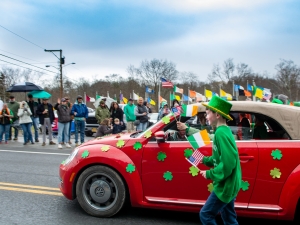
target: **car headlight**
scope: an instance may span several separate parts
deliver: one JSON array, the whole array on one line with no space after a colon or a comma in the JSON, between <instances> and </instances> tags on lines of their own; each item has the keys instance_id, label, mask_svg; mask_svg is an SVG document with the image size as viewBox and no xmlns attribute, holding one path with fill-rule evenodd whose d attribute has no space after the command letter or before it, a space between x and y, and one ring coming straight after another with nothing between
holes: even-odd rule
<instances>
[{"instance_id":1,"label":"car headlight","mask_svg":"<svg viewBox=\"0 0 300 225\"><path fill-rule=\"evenodd\" d=\"M70 154L66 160L65 159L64 165L66 165L72 161L75 157L77 154L79 150L79 147L78 147L76 148L75 148L71 154Z\"/></svg>"}]
</instances>

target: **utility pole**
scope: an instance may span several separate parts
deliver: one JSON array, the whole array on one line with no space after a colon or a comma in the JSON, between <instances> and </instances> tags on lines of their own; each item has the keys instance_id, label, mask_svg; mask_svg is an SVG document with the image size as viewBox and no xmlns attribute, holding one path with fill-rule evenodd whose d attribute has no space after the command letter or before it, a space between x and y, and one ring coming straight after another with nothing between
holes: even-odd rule
<instances>
[{"instance_id":1,"label":"utility pole","mask_svg":"<svg viewBox=\"0 0 300 225\"><path fill-rule=\"evenodd\" d=\"M51 52L59 59L59 63L60 67L59 66L60 74L60 98L64 97L63 96L63 86L62 71L62 65L65 64L65 59L66 58L62 57L62 52L61 48L60 50L46 50L46 49L43 51L47 52ZM59 58L52 52L57 52L59 51L60 53L60 58Z\"/></svg>"}]
</instances>

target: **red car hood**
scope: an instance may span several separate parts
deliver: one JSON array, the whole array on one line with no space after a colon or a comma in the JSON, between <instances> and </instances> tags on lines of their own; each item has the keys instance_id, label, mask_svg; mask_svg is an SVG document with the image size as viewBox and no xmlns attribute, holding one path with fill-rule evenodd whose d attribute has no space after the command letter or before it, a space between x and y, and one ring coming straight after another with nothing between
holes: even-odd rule
<instances>
[{"instance_id":1,"label":"red car hood","mask_svg":"<svg viewBox=\"0 0 300 225\"><path fill-rule=\"evenodd\" d=\"M96 138L92 140L90 140L81 145L81 147L91 145L100 144L111 145L115 145L116 141L121 140L122 140L126 143L129 139L131 139L130 135L133 133L128 134L124 133L126 134L117 134L106 136L100 138Z\"/></svg>"}]
</instances>

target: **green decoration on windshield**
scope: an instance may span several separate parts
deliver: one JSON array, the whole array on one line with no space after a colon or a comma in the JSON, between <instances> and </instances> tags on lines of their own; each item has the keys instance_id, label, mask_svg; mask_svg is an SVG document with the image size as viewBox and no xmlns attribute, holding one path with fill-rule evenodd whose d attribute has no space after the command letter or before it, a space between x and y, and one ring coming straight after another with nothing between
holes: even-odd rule
<instances>
[{"instance_id":1,"label":"green decoration on windshield","mask_svg":"<svg viewBox=\"0 0 300 225\"><path fill-rule=\"evenodd\" d=\"M157 157L158 161L164 161L167 156L165 152L158 152Z\"/></svg>"},{"instance_id":2,"label":"green decoration on windshield","mask_svg":"<svg viewBox=\"0 0 300 225\"><path fill-rule=\"evenodd\" d=\"M132 164L128 164L126 168L126 172L131 173L135 171L135 166Z\"/></svg>"},{"instance_id":3,"label":"green decoration on windshield","mask_svg":"<svg viewBox=\"0 0 300 225\"><path fill-rule=\"evenodd\" d=\"M162 118L162 122L165 124L171 123L170 122L170 117L168 116L166 116Z\"/></svg>"},{"instance_id":4,"label":"green decoration on windshield","mask_svg":"<svg viewBox=\"0 0 300 225\"><path fill-rule=\"evenodd\" d=\"M83 151L81 157L83 158L87 158L89 156L89 152L90 151L87 150Z\"/></svg>"},{"instance_id":5,"label":"green decoration on windshield","mask_svg":"<svg viewBox=\"0 0 300 225\"><path fill-rule=\"evenodd\" d=\"M276 160L281 160L282 156L282 154L281 150L277 149L276 150L272 150L271 156L272 156L274 160L278 159Z\"/></svg>"},{"instance_id":6,"label":"green decoration on windshield","mask_svg":"<svg viewBox=\"0 0 300 225\"><path fill-rule=\"evenodd\" d=\"M148 130L144 135L145 138L150 138L152 134L152 131L150 130Z\"/></svg>"},{"instance_id":7,"label":"green decoration on windshield","mask_svg":"<svg viewBox=\"0 0 300 225\"><path fill-rule=\"evenodd\" d=\"M142 147L142 146L141 142L135 142L135 144L133 146L134 149L137 150L141 149Z\"/></svg>"},{"instance_id":8,"label":"green decoration on windshield","mask_svg":"<svg viewBox=\"0 0 300 225\"><path fill-rule=\"evenodd\" d=\"M272 169L274 170L270 170L270 175L271 175L273 179L278 178L282 177L281 176L281 174L280 169L276 168Z\"/></svg>"},{"instance_id":9,"label":"green decoration on windshield","mask_svg":"<svg viewBox=\"0 0 300 225\"><path fill-rule=\"evenodd\" d=\"M105 145L101 147L101 149L103 152L107 152L110 148L110 146L109 145Z\"/></svg>"},{"instance_id":10,"label":"green decoration on windshield","mask_svg":"<svg viewBox=\"0 0 300 225\"><path fill-rule=\"evenodd\" d=\"M244 191L248 190L250 185L248 182L249 181L243 181L242 179L241 184L241 189Z\"/></svg>"},{"instance_id":11,"label":"green decoration on windshield","mask_svg":"<svg viewBox=\"0 0 300 225\"><path fill-rule=\"evenodd\" d=\"M193 166L192 165L189 169L189 172L193 177L198 175L199 173L199 169L197 167Z\"/></svg>"},{"instance_id":12,"label":"green decoration on windshield","mask_svg":"<svg viewBox=\"0 0 300 225\"><path fill-rule=\"evenodd\" d=\"M189 149L185 149L184 151L184 155L186 158L190 158L188 157L192 156L193 152L193 150L188 148Z\"/></svg>"},{"instance_id":13,"label":"green decoration on windshield","mask_svg":"<svg viewBox=\"0 0 300 225\"><path fill-rule=\"evenodd\" d=\"M173 178L172 172L168 171L166 171L163 176L163 177L165 180L166 181L171 181Z\"/></svg>"},{"instance_id":14,"label":"green decoration on windshield","mask_svg":"<svg viewBox=\"0 0 300 225\"><path fill-rule=\"evenodd\" d=\"M207 185L209 193L210 192L212 192L214 188L212 183L211 183Z\"/></svg>"},{"instance_id":15,"label":"green decoration on windshield","mask_svg":"<svg viewBox=\"0 0 300 225\"><path fill-rule=\"evenodd\" d=\"M118 140L117 144L115 145L120 148L124 146L125 143L124 140Z\"/></svg>"}]
</instances>

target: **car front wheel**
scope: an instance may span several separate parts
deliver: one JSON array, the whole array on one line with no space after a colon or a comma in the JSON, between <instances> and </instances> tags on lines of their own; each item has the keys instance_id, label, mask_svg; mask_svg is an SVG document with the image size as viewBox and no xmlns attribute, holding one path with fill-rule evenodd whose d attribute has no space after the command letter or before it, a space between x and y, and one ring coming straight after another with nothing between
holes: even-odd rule
<instances>
[{"instance_id":1,"label":"car front wheel","mask_svg":"<svg viewBox=\"0 0 300 225\"><path fill-rule=\"evenodd\" d=\"M77 183L76 188L77 198L79 203L84 210L89 214L93 216L102 217L110 217L116 214L123 207L125 200L126 195L125 186L120 176L113 170L105 166L99 166L93 166L85 170L80 176Z\"/></svg>"}]
</instances>

